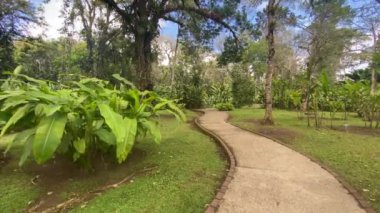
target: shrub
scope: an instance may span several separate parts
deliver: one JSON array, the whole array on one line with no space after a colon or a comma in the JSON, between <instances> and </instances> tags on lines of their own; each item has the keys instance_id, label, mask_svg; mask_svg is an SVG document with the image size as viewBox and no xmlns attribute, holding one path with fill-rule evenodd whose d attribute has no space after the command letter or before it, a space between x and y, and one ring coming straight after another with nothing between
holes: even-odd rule
<instances>
[{"instance_id":1,"label":"shrub","mask_svg":"<svg viewBox=\"0 0 380 213\"><path fill-rule=\"evenodd\" d=\"M204 87L202 77L202 70L200 66L195 66L188 70L184 67L180 67L177 74L176 91L176 98L180 100L180 103L184 105L185 107L190 109L199 108L203 107L204 95Z\"/></svg>"},{"instance_id":2,"label":"shrub","mask_svg":"<svg viewBox=\"0 0 380 213\"><path fill-rule=\"evenodd\" d=\"M232 84L231 89L233 100L233 105L239 108L240 107L250 105L254 103L255 97L255 96L259 95L258 91L256 91L255 84L253 80L248 71L243 68L239 66L235 66L233 71L231 73Z\"/></svg>"},{"instance_id":3,"label":"shrub","mask_svg":"<svg viewBox=\"0 0 380 213\"><path fill-rule=\"evenodd\" d=\"M235 108L234 107L232 103L219 103L214 106L220 111L231 111Z\"/></svg>"},{"instance_id":4,"label":"shrub","mask_svg":"<svg viewBox=\"0 0 380 213\"><path fill-rule=\"evenodd\" d=\"M12 77L4 82L1 87L0 98L0 125L1 129L0 138L0 147L5 148L5 153L13 146L23 146L24 150L19 161L21 166L32 152L36 162L40 164L45 162L53 157L55 153L61 153L72 157L73 161L78 162L86 167L91 167L90 160L95 153L113 153L119 163L125 161L133 146L137 136L144 135L148 133L153 136L155 142L159 143L161 138L158 123L154 118L160 111L167 110L182 120L186 118L183 113L172 101L161 98L155 93L150 91L139 91L129 82L118 75L113 75L120 83L114 87L106 81L94 78L83 78L78 81L73 81L66 85L34 79L15 72Z\"/></svg>"},{"instance_id":5,"label":"shrub","mask_svg":"<svg viewBox=\"0 0 380 213\"><path fill-rule=\"evenodd\" d=\"M212 106L218 103L225 103L230 102L232 101L232 97L231 88L229 84L230 83L224 82L222 83L215 83L208 87L206 93L205 104L208 106Z\"/></svg>"}]
</instances>

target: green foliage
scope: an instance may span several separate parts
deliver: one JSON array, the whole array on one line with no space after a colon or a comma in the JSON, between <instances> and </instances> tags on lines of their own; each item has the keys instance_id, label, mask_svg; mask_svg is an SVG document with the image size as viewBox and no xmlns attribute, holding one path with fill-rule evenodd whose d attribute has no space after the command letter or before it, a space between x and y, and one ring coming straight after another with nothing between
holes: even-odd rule
<instances>
[{"instance_id":1,"label":"green foliage","mask_svg":"<svg viewBox=\"0 0 380 213\"><path fill-rule=\"evenodd\" d=\"M344 53L344 49L351 46L353 38L359 35L357 31L351 28L341 27L343 23L349 22L354 16L354 12L350 6L345 4L345 0L340 0L338 1L319 1L312 7L310 12L313 19L310 25L307 27L310 34L308 39L311 45L309 48L310 55L308 59L308 69L309 75L317 75L324 71L328 71L328 76L331 80L335 80L336 73L339 69L341 59Z\"/></svg>"},{"instance_id":2,"label":"green foliage","mask_svg":"<svg viewBox=\"0 0 380 213\"><path fill-rule=\"evenodd\" d=\"M368 68L364 69L355 70L354 72L345 75L349 78L354 81L370 81L371 79L371 74L372 70ZM380 68L379 71L377 73L377 82L380 83Z\"/></svg>"},{"instance_id":3,"label":"green foliage","mask_svg":"<svg viewBox=\"0 0 380 213\"><path fill-rule=\"evenodd\" d=\"M37 163L42 163L46 161L52 157L55 151L58 147L62 139L65 127L67 121L67 117L63 113L55 112L54 114L44 117L42 117L36 129L34 134L33 145L33 154ZM79 151L80 155L84 153L83 149L82 151ZM30 133L29 137L33 135Z\"/></svg>"},{"instance_id":4,"label":"green foliage","mask_svg":"<svg viewBox=\"0 0 380 213\"><path fill-rule=\"evenodd\" d=\"M380 96L378 93L373 95L370 94L370 85L366 82L344 82L341 84L333 84L329 79L327 72L323 72L315 82L312 87L310 100L311 108L314 112L315 126L322 126L323 112L328 111L330 115L331 122L330 124L332 127L332 121L338 111L343 111L354 110L362 117L364 121L368 122L372 128L374 122L376 122L376 126L379 127L380 117Z\"/></svg>"},{"instance_id":5,"label":"green foliage","mask_svg":"<svg viewBox=\"0 0 380 213\"><path fill-rule=\"evenodd\" d=\"M36 16L37 11L32 1L24 0L2 0L0 3L0 72L12 70L15 67L13 55L14 47L13 41L21 38L26 36L27 28L28 23L37 23L38 19Z\"/></svg>"},{"instance_id":6,"label":"green foliage","mask_svg":"<svg viewBox=\"0 0 380 213\"><path fill-rule=\"evenodd\" d=\"M1 122L0 147L6 148L6 152L13 146L24 146L24 152L20 160L20 164L24 163L26 159L32 152L37 163L43 163L50 159L57 153L62 153L71 157L85 166L89 166L91 158L96 152L107 153L114 153L119 163L125 161L133 146L137 136L151 134L158 144L161 138L157 122L153 119L160 112L166 110L175 115L179 120L185 120L185 115L172 101L161 98L154 92L137 90L126 80L117 75L115 76L119 81L118 85L112 86L106 81L94 78L82 78L78 81L72 81L65 85L34 79L15 72L10 79L6 80L2 85L0 94Z\"/></svg>"},{"instance_id":7,"label":"green foliage","mask_svg":"<svg viewBox=\"0 0 380 213\"><path fill-rule=\"evenodd\" d=\"M255 83L252 77L248 71L248 70L241 66L236 65L231 72L232 86L231 90L233 99L233 105L239 108L240 107L253 104L255 99L257 99L256 95L257 96L260 94L258 89L255 87Z\"/></svg>"},{"instance_id":8,"label":"green foliage","mask_svg":"<svg viewBox=\"0 0 380 213\"><path fill-rule=\"evenodd\" d=\"M234 110L234 107L232 103L226 102L228 103L221 103L215 104L215 107L220 111L230 111Z\"/></svg>"},{"instance_id":9,"label":"green foliage","mask_svg":"<svg viewBox=\"0 0 380 213\"><path fill-rule=\"evenodd\" d=\"M187 108L193 109L194 108L201 108L204 103L204 86L202 76L203 71L200 66L196 66L189 68L185 66L178 67L177 78L176 89L175 87L176 98L178 98L180 103L181 103Z\"/></svg>"},{"instance_id":10,"label":"green foliage","mask_svg":"<svg viewBox=\"0 0 380 213\"><path fill-rule=\"evenodd\" d=\"M58 202L71 199L73 194L80 196L95 189L101 188L110 183L116 183L133 173L153 167L158 168L145 175L140 175L134 178L134 182L130 184L122 184L116 188L105 192L100 196L96 196L85 205L73 205L69 212L96 212L100 209L106 212L114 212L118 211L129 212L151 212L153 208L156 213L177 212L204 212L204 204L213 199L215 190L224 176L227 163L226 159L222 158L218 152L219 148L212 139L195 129L190 122L179 122L167 113L163 113L165 118L161 119L160 131L162 135L161 145L152 144L151 138L142 138L135 146L136 153L128 159L128 163L117 166L101 166L95 173L81 174L79 169L74 167L66 172L73 172L77 174L70 174L70 178L66 178L68 174L60 172L61 167L49 168L50 173L57 171L57 174L44 176L44 181L38 182L37 187L29 181L35 177L35 171L42 171L38 168L17 169L17 159L13 158L1 167L0 179L1 183L0 188L1 193L0 204L3 212L23 212L31 200L37 200L48 192L54 187L54 194L59 198ZM191 119L197 117L196 113L189 111L185 114ZM57 158L58 165L66 161ZM197 177L195 181L187 181L193 177ZM200 170L204 171L203 175L199 176ZM98 158L97 164L103 163ZM132 195L126 198L125 194ZM13 154L19 150L14 150Z\"/></svg>"},{"instance_id":11,"label":"green foliage","mask_svg":"<svg viewBox=\"0 0 380 213\"><path fill-rule=\"evenodd\" d=\"M86 49L86 45L84 42L80 42L67 38L62 38L55 41L49 41L26 39L15 42L15 49L13 57L14 57L16 63L24 67L23 73L31 77L36 78L56 81L59 80L63 80L61 75L74 74L81 74L85 67L85 61L87 56Z\"/></svg>"},{"instance_id":12,"label":"green foliage","mask_svg":"<svg viewBox=\"0 0 380 213\"><path fill-rule=\"evenodd\" d=\"M236 63L241 62L244 49L243 50L243 46L240 41L238 44L235 39L231 37L228 37L224 42L224 49L220 56L219 56L217 60L219 65L227 65L230 63Z\"/></svg>"},{"instance_id":13,"label":"green foliage","mask_svg":"<svg viewBox=\"0 0 380 213\"><path fill-rule=\"evenodd\" d=\"M212 85L211 86L208 90L206 94L205 101L206 105L211 106L218 103L227 103L232 101L232 96L231 87L229 83L228 82L225 82L221 83L216 83Z\"/></svg>"},{"instance_id":14,"label":"green foliage","mask_svg":"<svg viewBox=\"0 0 380 213\"><path fill-rule=\"evenodd\" d=\"M267 68L267 64L266 64L268 48L265 40L261 40L259 41L250 43L246 49L242 57L243 62L249 65L253 68L253 72L255 73L255 77L259 78L260 77L264 76L264 74Z\"/></svg>"}]
</instances>

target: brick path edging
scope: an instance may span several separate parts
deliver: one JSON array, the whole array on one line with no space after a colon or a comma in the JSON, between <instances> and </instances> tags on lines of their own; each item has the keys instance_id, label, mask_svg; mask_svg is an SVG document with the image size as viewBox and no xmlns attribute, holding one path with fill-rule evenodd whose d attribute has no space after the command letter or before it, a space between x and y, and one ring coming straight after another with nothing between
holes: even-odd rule
<instances>
[{"instance_id":1,"label":"brick path edging","mask_svg":"<svg viewBox=\"0 0 380 213\"><path fill-rule=\"evenodd\" d=\"M231 150L224 141L223 139L211 131L202 126L199 121L199 117L195 119L194 118L194 122L197 127L204 133L214 139L217 143L222 149L224 153L228 156L229 168L224 180L217 191L215 196L211 203L207 205L206 210L205 208L205 213L212 213L216 212L220 205L227 190L230 183L234 177L234 174L236 170L236 160ZM197 112L201 112L204 114L202 110Z\"/></svg>"},{"instance_id":2,"label":"brick path edging","mask_svg":"<svg viewBox=\"0 0 380 213\"><path fill-rule=\"evenodd\" d=\"M366 211L368 213L376 213L376 212L370 205L366 199L355 189L349 184L340 176L336 173L329 167L320 161L310 156L306 155L306 154L295 150L287 144L275 138L265 134L257 132L253 130L246 128L238 126L229 122L231 118L229 114L227 121L230 124L236 127L252 133L266 138L276 142L282 145L299 153L318 165L325 170L331 174L354 198L358 203L360 207Z\"/></svg>"}]
</instances>

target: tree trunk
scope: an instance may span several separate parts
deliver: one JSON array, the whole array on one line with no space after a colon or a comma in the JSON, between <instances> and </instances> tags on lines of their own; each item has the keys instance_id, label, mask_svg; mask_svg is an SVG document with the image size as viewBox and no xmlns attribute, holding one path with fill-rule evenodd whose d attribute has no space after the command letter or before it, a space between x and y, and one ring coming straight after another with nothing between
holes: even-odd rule
<instances>
[{"instance_id":1,"label":"tree trunk","mask_svg":"<svg viewBox=\"0 0 380 213\"><path fill-rule=\"evenodd\" d=\"M173 61L173 65L172 63L170 70L171 68L171 80L170 85L171 95L174 95L175 77L175 72L177 68L178 51L179 47L179 41L181 34L181 27L182 26L178 25L178 31L175 46Z\"/></svg>"},{"instance_id":2,"label":"tree trunk","mask_svg":"<svg viewBox=\"0 0 380 213\"><path fill-rule=\"evenodd\" d=\"M376 67L372 67L371 80L371 89L370 93L371 95L375 95L377 87L377 78ZM372 23L372 34L374 43L373 46L374 54L377 50L377 36L375 27ZM379 36L380 38L380 33Z\"/></svg>"},{"instance_id":3,"label":"tree trunk","mask_svg":"<svg viewBox=\"0 0 380 213\"><path fill-rule=\"evenodd\" d=\"M274 69L274 58L275 52L274 41L275 19L275 0L269 0L267 9L268 27L267 37L266 37L268 45L267 69L267 70L265 78L265 115L264 117L263 124L273 125L274 124L272 112L272 81Z\"/></svg>"},{"instance_id":4,"label":"tree trunk","mask_svg":"<svg viewBox=\"0 0 380 213\"><path fill-rule=\"evenodd\" d=\"M153 84L151 76L152 70L152 65L151 42L151 37L148 32L145 32L141 34L139 33L135 33L135 59L134 57L135 62L138 79L138 88L141 90L153 90Z\"/></svg>"},{"instance_id":5,"label":"tree trunk","mask_svg":"<svg viewBox=\"0 0 380 213\"><path fill-rule=\"evenodd\" d=\"M92 36L92 32L88 32L86 33L87 49L89 54L88 55L88 70L93 76L98 77L99 77L95 69L94 62L94 40Z\"/></svg>"},{"instance_id":6,"label":"tree trunk","mask_svg":"<svg viewBox=\"0 0 380 213\"><path fill-rule=\"evenodd\" d=\"M95 6L93 3L87 2L83 2L80 0L75 1L75 2L80 12L79 16L80 15L83 27L85 33L85 37L87 46L87 49L89 54L87 60L87 71L91 73L94 76L98 77L98 74L96 70L95 62L94 57L94 53L95 41L93 35L93 27L96 14L95 11Z\"/></svg>"},{"instance_id":7,"label":"tree trunk","mask_svg":"<svg viewBox=\"0 0 380 213\"><path fill-rule=\"evenodd\" d=\"M371 95L375 95L377 87L377 80L376 69L374 68L372 68L371 81Z\"/></svg>"}]
</instances>

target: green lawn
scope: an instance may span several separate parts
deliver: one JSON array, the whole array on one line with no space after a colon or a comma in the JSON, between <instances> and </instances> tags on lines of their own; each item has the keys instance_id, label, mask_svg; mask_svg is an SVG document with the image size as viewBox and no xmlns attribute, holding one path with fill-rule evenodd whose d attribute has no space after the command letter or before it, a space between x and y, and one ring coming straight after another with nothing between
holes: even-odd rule
<instances>
[{"instance_id":1,"label":"green lawn","mask_svg":"<svg viewBox=\"0 0 380 213\"><path fill-rule=\"evenodd\" d=\"M141 141L134 147L134 153L129 158L127 163L105 171L99 171L90 175L82 174L72 178L58 178L56 182L34 186L30 181L38 172L31 169L18 169L16 165L16 159L1 167L0 180L0 190L2 194L0 198L0 207L3 212L19 212L26 208L28 202L40 198L47 198L46 193L51 191L62 201L68 199L71 195L85 192L108 183L115 183L132 173L147 167L157 166L157 170L137 177L130 182L116 189L109 190L99 196L92 199L84 205L78 206L71 211L76 212L186 212L203 212L207 203L211 202L218 187L225 173L227 162L216 144L208 137L199 132L191 123L181 123L169 116L161 116L163 138L161 145L156 145L149 137ZM188 117L190 121L196 114L188 111ZM54 181L54 176L48 181Z\"/></svg>"},{"instance_id":2,"label":"green lawn","mask_svg":"<svg viewBox=\"0 0 380 213\"><path fill-rule=\"evenodd\" d=\"M364 129L364 122L350 113L348 120L338 120L334 121L334 127L343 130L341 131L333 130L329 129L330 121L324 121L326 127L318 129L311 127L307 127L307 119L301 120L297 119L297 113L283 110L274 110L275 126L262 126L259 121L264 116L264 109L256 109L244 108L230 112L231 118L230 122L235 125L276 138L295 150L323 163L328 166L336 172L350 184L364 195L376 210L380 213L380 138L379 129L375 130ZM345 124L349 124L347 133L342 126ZM354 126L363 126L359 128L353 131ZM342 117L341 114L336 117Z\"/></svg>"}]
</instances>

